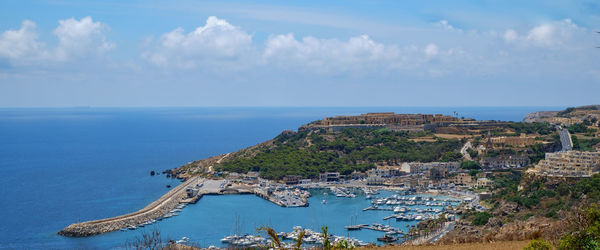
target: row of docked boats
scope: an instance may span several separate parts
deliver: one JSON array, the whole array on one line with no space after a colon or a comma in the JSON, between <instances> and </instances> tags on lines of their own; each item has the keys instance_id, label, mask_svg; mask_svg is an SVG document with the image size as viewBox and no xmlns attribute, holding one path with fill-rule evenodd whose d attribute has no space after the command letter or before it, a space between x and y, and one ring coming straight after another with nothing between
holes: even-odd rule
<instances>
[{"instance_id":1,"label":"row of docked boats","mask_svg":"<svg viewBox=\"0 0 600 250\"><path fill-rule=\"evenodd\" d=\"M414 209L415 212L420 213L440 213L445 210L444 208L440 209L441 208L433 208L429 207L427 208L418 208ZM406 206L397 206L393 208L393 212L396 213L405 213L411 211L411 208Z\"/></svg>"},{"instance_id":2,"label":"row of docked boats","mask_svg":"<svg viewBox=\"0 0 600 250\"><path fill-rule=\"evenodd\" d=\"M232 235L226 237L222 239L221 240L222 243L225 243L235 247L239 247L250 248L257 247L265 245L269 243L263 237L255 235L244 235L240 236L236 235Z\"/></svg>"},{"instance_id":3,"label":"row of docked boats","mask_svg":"<svg viewBox=\"0 0 600 250\"><path fill-rule=\"evenodd\" d=\"M147 226L157 222L157 220L153 219L152 219L145 222L135 225L128 225L127 227L121 228L121 231L134 230L138 228Z\"/></svg>"},{"instance_id":4,"label":"row of docked boats","mask_svg":"<svg viewBox=\"0 0 600 250\"><path fill-rule=\"evenodd\" d=\"M410 214L398 213L400 214L395 214L390 217L394 217L397 221L420 221L430 219L434 219L438 218L439 214L420 213L414 214Z\"/></svg>"},{"instance_id":5,"label":"row of docked boats","mask_svg":"<svg viewBox=\"0 0 600 250\"><path fill-rule=\"evenodd\" d=\"M305 229L299 226L294 227L292 232L281 232L276 235L282 240L284 250L285 249L292 249L295 242L303 231L304 233L303 242L310 245L323 244L324 239L322 234L309 229ZM221 239L221 242L229 245L233 247L238 247L249 248L269 246L272 242L271 239L266 239L260 236L254 235L245 235L241 236L233 235ZM331 242L335 244L342 241L347 241L350 246L364 246L368 244L354 238L331 235L329 237Z\"/></svg>"},{"instance_id":6,"label":"row of docked boats","mask_svg":"<svg viewBox=\"0 0 600 250\"><path fill-rule=\"evenodd\" d=\"M400 200L389 197L387 198L382 198L374 199L374 200L370 202L374 205L405 205L412 206L417 205L436 206L440 206L444 207L453 205L453 202L445 201L435 201L413 200Z\"/></svg>"}]
</instances>

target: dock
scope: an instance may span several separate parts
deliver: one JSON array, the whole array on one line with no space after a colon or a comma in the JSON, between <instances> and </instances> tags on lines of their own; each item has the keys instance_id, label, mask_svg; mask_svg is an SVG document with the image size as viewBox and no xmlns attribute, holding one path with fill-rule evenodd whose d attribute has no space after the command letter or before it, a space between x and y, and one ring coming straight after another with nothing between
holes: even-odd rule
<instances>
[{"instance_id":1,"label":"dock","mask_svg":"<svg viewBox=\"0 0 600 250\"><path fill-rule=\"evenodd\" d=\"M170 211L175 208L184 200L188 198L186 191L188 187L194 186L203 180L198 177L194 177L177 186L165 194L155 201L138 211L124 215L103 219L83 222L71 224L57 233L60 235L72 237L82 237L89 236L120 230L132 226L139 225L151 220L160 218L164 216Z\"/></svg>"},{"instance_id":2,"label":"dock","mask_svg":"<svg viewBox=\"0 0 600 250\"><path fill-rule=\"evenodd\" d=\"M150 221L158 220L173 216L173 210L181 211L181 208L177 209L180 204L192 204L197 202L202 196L207 195L242 194L253 194L272 202L283 207L302 207L309 206L306 197L296 196L291 193L284 192L278 196L270 193L263 189L246 186L235 186L227 185L227 181L223 180L209 180L198 177L193 177L174 188L162 196L139 211L115 217L76 223L70 225L58 232L59 235L71 237L83 237L101 234L114 231L122 230L128 228L134 228L138 225L145 225ZM190 197L188 189L195 189L196 193Z\"/></svg>"}]
</instances>

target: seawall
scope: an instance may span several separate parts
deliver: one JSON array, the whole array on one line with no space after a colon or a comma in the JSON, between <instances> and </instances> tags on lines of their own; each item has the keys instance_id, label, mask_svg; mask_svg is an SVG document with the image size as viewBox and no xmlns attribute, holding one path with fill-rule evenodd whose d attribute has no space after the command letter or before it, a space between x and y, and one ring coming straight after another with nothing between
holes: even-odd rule
<instances>
[{"instance_id":1,"label":"seawall","mask_svg":"<svg viewBox=\"0 0 600 250\"><path fill-rule=\"evenodd\" d=\"M58 232L59 235L74 237L82 237L100 234L119 230L126 227L141 224L152 219L156 219L166 215L169 211L173 209L183 200L187 198L186 187L197 184L201 178L197 177L193 177L168 192L155 201L151 203L139 211L115 217L72 224Z\"/></svg>"}]
</instances>

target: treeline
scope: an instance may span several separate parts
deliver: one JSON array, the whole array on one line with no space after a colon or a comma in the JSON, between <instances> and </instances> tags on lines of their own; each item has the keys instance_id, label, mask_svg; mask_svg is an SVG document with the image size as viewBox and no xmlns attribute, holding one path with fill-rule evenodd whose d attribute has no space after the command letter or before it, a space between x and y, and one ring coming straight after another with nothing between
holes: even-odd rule
<instances>
[{"instance_id":1,"label":"treeline","mask_svg":"<svg viewBox=\"0 0 600 250\"><path fill-rule=\"evenodd\" d=\"M536 123L514 122L516 123L512 123L508 124L508 127L514 130L516 134L524 133L529 134L534 134L547 135L553 133L555 130L550 124L546 122Z\"/></svg>"},{"instance_id":2,"label":"treeline","mask_svg":"<svg viewBox=\"0 0 600 250\"><path fill-rule=\"evenodd\" d=\"M462 156L458 153L461 143L457 140L451 140L439 139L434 142L415 142L408 139L423 136L423 133L395 132L385 129L346 129L338 133L331 133L324 130L314 131L303 131L296 133L284 133L275 138L273 146L269 147L265 146L257 149L258 151L254 156L246 158L240 157L224 162L217 166L219 170L242 173L250 171L258 171L263 178L274 179L280 179L287 175L297 175L306 178L318 178L319 173L326 172L339 172L345 175L351 174L354 170L362 172L375 167L375 163L385 162L390 165L413 161L429 162L436 161L453 161L460 160Z\"/></svg>"}]
</instances>

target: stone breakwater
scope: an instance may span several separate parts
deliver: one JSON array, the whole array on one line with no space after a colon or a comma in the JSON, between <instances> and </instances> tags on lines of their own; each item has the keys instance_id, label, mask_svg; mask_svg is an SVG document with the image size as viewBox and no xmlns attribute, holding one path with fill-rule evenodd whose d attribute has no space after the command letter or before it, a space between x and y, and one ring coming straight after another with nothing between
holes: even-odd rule
<instances>
[{"instance_id":1,"label":"stone breakwater","mask_svg":"<svg viewBox=\"0 0 600 250\"><path fill-rule=\"evenodd\" d=\"M155 201L151 203L139 211L128 214L110 218L109 218L72 224L57 233L60 235L71 237L82 237L95 235L119 230L130 226L134 226L143 223L152 219L156 219L164 216L171 210L175 208L179 203L187 198L186 188L191 185L195 185L200 180L197 176L186 181L168 192Z\"/></svg>"}]
</instances>

